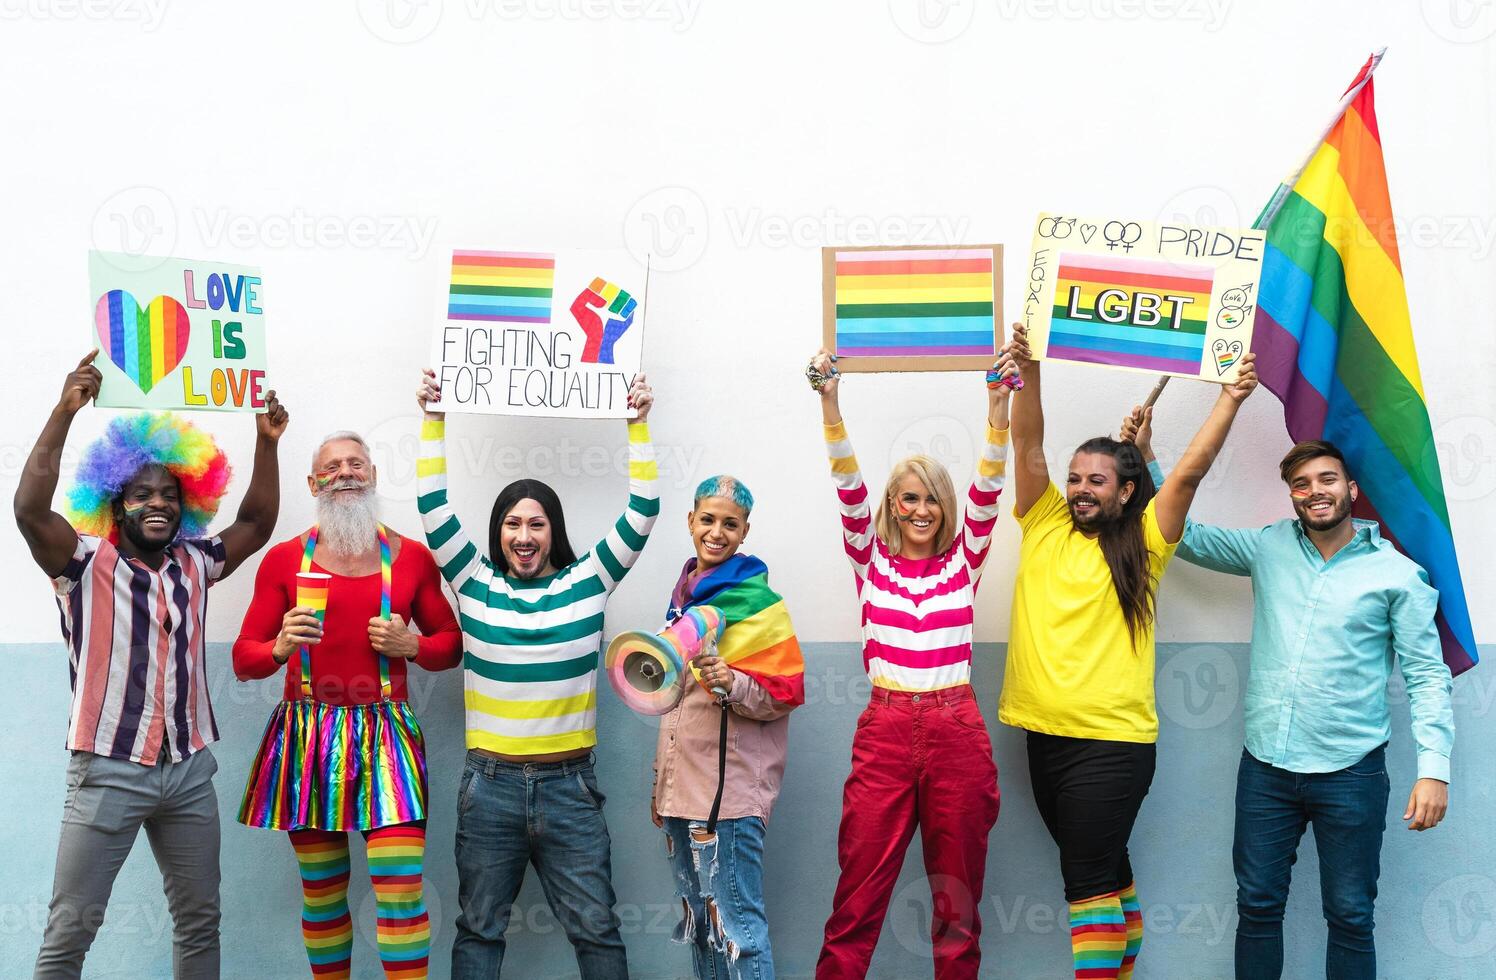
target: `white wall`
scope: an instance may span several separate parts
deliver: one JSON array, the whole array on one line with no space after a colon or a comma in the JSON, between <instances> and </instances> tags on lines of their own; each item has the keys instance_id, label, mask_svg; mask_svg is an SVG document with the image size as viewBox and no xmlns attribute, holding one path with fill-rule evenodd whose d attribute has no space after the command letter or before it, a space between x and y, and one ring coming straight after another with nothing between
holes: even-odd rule
<instances>
[{"instance_id":1,"label":"white wall","mask_svg":"<svg viewBox=\"0 0 1496 980\"><path fill-rule=\"evenodd\" d=\"M66 371L88 347L85 249L125 248L262 265L275 381L294 418L281 452L286 475L281 538L307 525L312 508L295 483L318 436L332 428L359 427L378 443L391 522L413 533L414 367L424 360L449 247L631 246L657 255L646 353L659 401L654 429L665 463L665 524L611 609L610 630L655 622L686 545L679 528L693 482L723 468L741 474L759 498L750 547L767 558L807 640L853 639L856 626L813 400L799 370L818 342L820 244L957 240L1006 242L1011 317L1028 230L1037 210L1125 212L1245 225L1318 136L1339 93L1373 47L1392 45L1378 79L1379 109L1413 319L1478 638L1490 638L1495 532L1487 516L1496 484L1496 398L1486 380L1496 363L1492 95L1496 87L1496 8L1458 2L1241 3L1230 0L982 0L919 4L558 0L213 4L135 0L0 0L0 131L4 137L0 310L8 346L0 418L0 491L7 497ZM460 419L452 424L454 499L480 535L495 491L521 471L553 480L564 496L578 545L590 544L624 501L623 475L586 476L624 442L621 424ZM850 377L843 405L866 470L879 482L890 458L919 447L951 457L959 480L970 471L985 393L976 374ZM1265 390L1252 399L1197 515L1247 524L1286 513L1274 464L1286 444L1278 403ZM1150 381L1098 369L1054 367L1048 379L1049 443L1060 451L1112 426ZM1241 584L1180 566L1164 585L1162 640L1244 640L1251 600ZM10 641L56 641L56 612L10 521L0 523L0 602ZM1016 534L1004 519L978 620L979 639L1005 640ZM1177 452L1208 406L1209 390L1177 382L1162 402L1159 447ZM210 637L232 638L253 577L246 571L216 593ZM244 466L229 506L243 489L251 441L249 419L202 416ZM74 428L73 450L100 429L106 413L86 410Z\"/></svg>"}]
</instances>

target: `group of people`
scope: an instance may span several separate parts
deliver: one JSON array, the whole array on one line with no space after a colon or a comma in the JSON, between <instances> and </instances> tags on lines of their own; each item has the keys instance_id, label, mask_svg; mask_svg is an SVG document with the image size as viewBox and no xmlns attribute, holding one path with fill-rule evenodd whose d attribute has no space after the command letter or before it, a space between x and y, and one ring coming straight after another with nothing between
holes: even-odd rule
<instances>
[{"instance_id":1,"label":"group of people","mask_svg":"<svg viewBox=\"0 0 1496 980\"><path fill-rule=\"evenodd\" d=\"M977 977L986 850L1000 807L998 770L971 680L973 612L1012 458L1013 513L1022 532L998 717L1024 732L1034 801L1059 853L1076 978L1131 978L1143 940L1143 918L1127 843L1155 770L1154 643L1158 584L1172 557L1252 579L1256 607L1232 850L1238 886L1237 977L1276 978L1283 972L1282 920L1299 839L1312 823L1320 856L1329 979L1375 978L1373 913L1389 788L1387 680L1400 669L1411 702L1419 771L1403 818L1420 831L1444 818L1453 734L1450 673L1442 660L1427 575L1349 511L1358 489L1337 448L1321 441L1294 446L1279 467L1297 517L1247 531L1192 523L1189 508L1257 377L1249 354L1168 476L1151 455L1152 408L1129 412L1117 438L1088 439L1070 457L1061 488L1046 464L1040 367L1019 325L988 377L986 440L962 510L946 467L925 455L899 461L873 500L841 417L836 358L821 350L806 371L819 400L873 696L856 724L837 844L839 871L816 977L866 977L897 876L917 828L933 896L931 935L936 978ZM334 432L317 447L307 479L318 523L265 553L232 658L239 679L286 677L243 790L240 822L286 833L303 883L301 931L313 977L348 977L352 963L349 832L364 837L385 977L426 977L431 933L422 891L429 792L422 728L406 697L409 670L463 667L467 756L459 784L455 850L459 889L452 976L497 978L512 904L532 864L585 980L628 976L612 884L610 841L593 764L598 664L607 601L645 548L661 506L648 420L655 398L643 374L630 387L628 504L605 536L580 556L572 549L559 496L539 480L515 480L494 499L485 548L464 527L448 501L441 390L428 370L416 389L423 420L417 473L425 545L380 523L375 466L356 432ZM35 977L79 977L118 871L143 825L164 877L178 978L219 975L219 819L209 744L217 739L203 656L206 590L270 542L279 510L278 443L289 417L273 391L259 416L252 477L233 525L209 535L231 468L208 434L172 414L117 417L81 460L65 516L51 510L70 422L99 391L92 354L73 371L30 456L14 500L19 529L57 593L73 688L66 798L50 912ZM774 976L764 889L765 829L787 765L789 714L804 701L800 645L764 562L742 551L755 499L741 479L719 474L700 483L687 518L693 552L669 596L666 623L711 605L725 627L659 729L650 814L662 831L682 915L675 939L690 946L698 978ZM297 576L328 575L325 611L298 602Z\"/></svg>"}]
</instances>

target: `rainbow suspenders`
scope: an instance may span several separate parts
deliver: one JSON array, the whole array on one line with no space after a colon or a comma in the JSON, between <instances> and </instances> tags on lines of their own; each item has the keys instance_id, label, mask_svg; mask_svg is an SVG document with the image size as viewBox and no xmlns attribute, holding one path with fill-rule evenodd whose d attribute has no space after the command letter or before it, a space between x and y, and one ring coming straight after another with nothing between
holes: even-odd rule
<instances>
[{"instance_id":1,"label":"rainbow suspenders","mask_svg":"<svg viewBox=\"0 0 1496 980\"><path fill-rule=\"evenodd\" d=\"M380 617L386 620L391 619L391 602L392 568L391 549L387 529L380 523L377 527L381 569L381 596ZM311 677L311 658L309 646L302 645L300 652L300 669L301 695L303 699L312 699ZM301 572L310 572L318 536L318 526L313 526L308 535L301 564ZM391 684L388 658L381 654L379 660L381 696L386 701L391 699Z\"/></svg>"}]
</instances>

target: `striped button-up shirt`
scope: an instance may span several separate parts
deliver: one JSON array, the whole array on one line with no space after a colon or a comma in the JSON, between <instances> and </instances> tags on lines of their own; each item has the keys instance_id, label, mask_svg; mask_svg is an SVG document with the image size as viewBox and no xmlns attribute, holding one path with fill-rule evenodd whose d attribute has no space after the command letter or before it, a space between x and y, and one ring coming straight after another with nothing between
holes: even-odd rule
<instances>
[{"instance_id":1,"label":"striped button-up shirt","mask_svg":"<svg viewBox=\"0 0 1496 980\"><path fill-rule=\"evenodd\" d=\"M73 697L67 739L68 749L154 766L164 751L176 763L219 738L210 703L205 663L204 625L207 589L225 570L225 551L219 538L180 541L168 548L159 570L122 555L111 541L81 534L75 552L62 573L53 582L62 616L62 631L68 650Z\"/></svg>"}]
</instances>

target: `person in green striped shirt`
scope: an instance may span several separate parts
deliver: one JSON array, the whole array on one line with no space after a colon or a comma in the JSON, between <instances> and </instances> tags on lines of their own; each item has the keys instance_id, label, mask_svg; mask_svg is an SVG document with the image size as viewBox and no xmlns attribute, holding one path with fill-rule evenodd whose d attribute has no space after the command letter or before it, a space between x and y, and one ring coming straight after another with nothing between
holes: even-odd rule
<instances>
[{"instance_id":1,"label":"person in green striped shirt","mask_svg":"<svg viewBox=\"0 0 1496 980\"><path fill-rule=\"evenodd\" d=\"M646 421L654 398L643 373L631 385L628 402L638 413L628 424L630 489L627 508L603 539L578 558L568 542L561 503L549 485L525 478L502 489L493 506L486 557L466 533L448 502L443 413L433 410L442 396L433 371L424 370L416 397L424 414L418 463L418 503L428 543L443 575L457 593L464 648L467 759L459 790L456 854L459 877L459 910L452 966L453 980L499 977L511 906L522 885L527 864L535 865L554 914L573 945L582 980L627 978L627 966L610 874L610 841L593 767L597 671L607 599L640 555L658 514L657 469Z\"/></svg>"}]
</instances>

